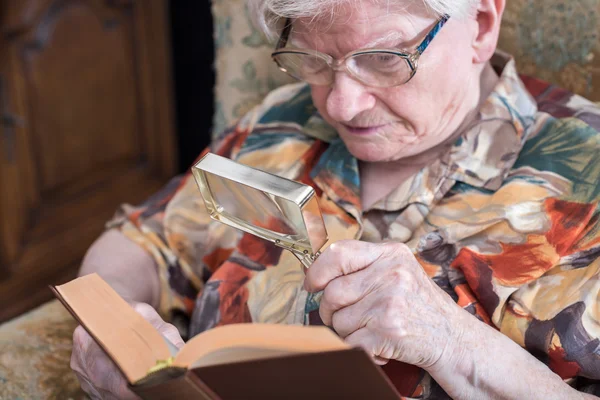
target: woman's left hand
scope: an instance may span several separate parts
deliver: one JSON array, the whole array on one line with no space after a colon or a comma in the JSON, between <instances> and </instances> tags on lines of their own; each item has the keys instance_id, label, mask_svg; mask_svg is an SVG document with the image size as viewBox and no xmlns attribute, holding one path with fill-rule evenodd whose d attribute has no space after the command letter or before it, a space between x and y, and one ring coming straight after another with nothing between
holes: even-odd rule
<instances>
[{"instance_id":1,"label":"woman's left hand","mask_svg":"<svg viewBox=\"0 0 600 400\"><path fill-rule=\"evenodd\" d=\"M397 360L426 369L444 367L439 364L451 360L458 349L453 348L464 327L463 310L429 278L408 247L400 243L388 243L376 244L351 240L333 243L314 263L308 270L305 279L305 289L311 292L324 291L320 306L320 316L325 324L334 328L336 332L352 346L361 346L380 364L384 364L389 360Z\"/></svg>"}]
</instances>

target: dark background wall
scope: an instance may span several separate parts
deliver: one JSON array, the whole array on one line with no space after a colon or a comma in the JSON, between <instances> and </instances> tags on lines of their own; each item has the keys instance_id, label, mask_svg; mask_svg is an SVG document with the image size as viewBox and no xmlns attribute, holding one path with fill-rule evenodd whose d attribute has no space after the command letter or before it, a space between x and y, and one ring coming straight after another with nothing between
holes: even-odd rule
<instances>
[{"instance_id":1,"label":"dark background wall","mask_svg":"<svg viewBox=\"0 0 600 400\"><path fill-rule=\"evenodd\" d=\"M213 89L215 81L214 65L213 27L211 9L211 2L207 0L171 0L172 51L173 57L173 68L175 84L175 97L176 119L178 137L179 167L180 172L187 171L199 153L209 144L214 107L213 98Z\"/></svg>"}]
</instances>

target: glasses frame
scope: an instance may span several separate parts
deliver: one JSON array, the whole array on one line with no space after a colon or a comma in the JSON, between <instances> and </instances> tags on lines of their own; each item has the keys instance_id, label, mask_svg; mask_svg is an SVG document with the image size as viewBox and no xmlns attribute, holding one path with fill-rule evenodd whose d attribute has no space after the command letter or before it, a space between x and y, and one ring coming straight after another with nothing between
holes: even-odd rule
<instances>
[{"instance_id":1,"label":"glasses frame","mask_svg":"<svg viewBox=\"0 0 600 400\"><path fill-rule=\"evenodd\" d=\"M411 53L390 49L379 48L369 49L361 49L350 52L340 59L335 59L330 55L313 50L296 48L293 47L285 48L288 42L292 27L292 22L290 18L286 19L284 28L274 50L271 55L272 59L277 65L280 70L296 79L303 80L289 73L287 69L278 62L276 56L283 54L297 54L317 56L325 60L333 72L345 72L358 81L367 86L374 87L395 87L409 82L414 76L418 68L418 63L419 59L434 38L449 19L450 15L443 15L437 22L417 47L415 51ZM410 76L403 82L391 85L382 85L380 86L368 83L363 80L352 71L347 65L347 60L355 56L374 53L382 54L390 54L398 56L406 61L411 71Z\"/></svg>"}]
</instances>

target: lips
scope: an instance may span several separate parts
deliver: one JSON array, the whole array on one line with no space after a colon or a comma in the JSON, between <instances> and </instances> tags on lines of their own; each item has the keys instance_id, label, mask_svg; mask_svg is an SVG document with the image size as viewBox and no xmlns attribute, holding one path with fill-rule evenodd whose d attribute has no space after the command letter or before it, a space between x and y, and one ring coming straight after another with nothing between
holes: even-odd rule
<instances>
[{"instance_id":1,"label":"lips","mask_svg":"<svg viewBox=\"0 0 600 400\"><path fill-rule=\"evenodd\" d=\"M358 135L368 135L376 133L384 127L388 125L388 124L375 125L369 126L352 126L344 124L342 124L345 129L351 134Z\"/></svg>"}]
</instances>

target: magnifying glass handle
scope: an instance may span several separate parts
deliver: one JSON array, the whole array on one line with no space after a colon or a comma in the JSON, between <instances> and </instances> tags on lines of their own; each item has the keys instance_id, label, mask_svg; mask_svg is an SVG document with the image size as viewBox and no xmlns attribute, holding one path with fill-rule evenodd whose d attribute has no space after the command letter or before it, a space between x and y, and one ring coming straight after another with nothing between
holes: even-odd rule
<instances>
[{"instance_id":1,"label":"magnifying glass handle","mask_svg":"<svg viewBox=\"0 0 600 400\"><path fill-rule=\"evenodd\" d=\"M303 266L304 271L309 268L318 257L318 256L322 253L318 252L314 254L291 251L301 263Z\"/></svg>"}]
</instances>

